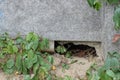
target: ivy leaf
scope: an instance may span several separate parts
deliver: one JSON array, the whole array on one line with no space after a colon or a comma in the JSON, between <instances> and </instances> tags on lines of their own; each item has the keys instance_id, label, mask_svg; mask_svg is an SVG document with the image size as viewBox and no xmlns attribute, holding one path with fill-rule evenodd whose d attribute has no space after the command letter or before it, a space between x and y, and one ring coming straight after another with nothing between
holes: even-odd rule
<instances>
[{"instance_id":1,"label":"ivy leaf","mask_svg":"<svg viewBox=\"0 0 120 80\"><path fill-rule=\"evenodd\" d=\"M38 48L38 44L39 42L38 41L34 41L32 47L32 48L34 51Z\"/></svg>"},{"instance_id":2,"label":"ivy leaf","mask_svg":"<svg viewBox=\"0 0 120 80\"><path fill-rule=\"evenodd\" d=\"M112 78L109 76L104 72L102 72L100 75L100 80L112 80L114 79L110 79Z\"/></svg>"},{"instance_id":3,"label":"ivy leaf","mask_svg":"<svg viewBox=\"0 0 120 80\"><path fill-rule=\"evenodd\" d=\"M32 59L33 64L37 62L37 55L35 53L34 56Z\"/></svg>"},{"instance_id":4,"label":"ivy leaf","mask_svg":"<svg viewBox=\"0 0 120 80\"><path fill-rule=\"evenodd\" d=\"M90 6L91 7L97 10L97 11L100 10L101 6L101 2L100 2L97 0L87 0L87 1Z\"/></svg>"},{"instance_id":5,"label":"ivy leaf","mask_svg":"<svg viewBox=\"0 0 120 80\"><path fill-rule=\"evenodd\" d=\"M113 78L115 77L115 75L113 71L111 70L107 70L106 73L107 75Z\"/></svg>"},{"instance_id":6,"label":"ivy leaf","mask_svg":"<svg viewBox=\"0 0 120 80\"><path fill-rule=\"evenodd\" d=\"M111 61L111 59L107 58L105 61L105 62L104 66L105 70L110 69Z\"/></svg>"},{"instance_id":7,"label":"ivy leaf","mask_svg":"<svg viewBox=\"0 0 120 80\"><path fill-rule=\"evenodd\" d=\"M46 64L45 63L44 58L39 55L38 56L38 60L40 65Z\"/></svg>"},{"instance_id":8,"label":"ivy leaf","mask_svg":"<svg viewBox=\"0 0 120 80\"><path fill-rule=\"evenodd\" d=\"M22 64L22 72L23 74L27 74L27 69L25 61L23 59Z\"/></svg>"},{"instance_id":9,"label":"ivy leaf","mask_svg":"<svg viewBox=\"0 0 120 80\"><path fill-rule=\"evenodd\" d=\"M4 51L7 53L13 53L13 49L12 46L8 45L7 44L7 48L4 48Z\"/></svg>"},{"instance_id":10,"label":"ivy leaf","mask_svg":"<svg viewBox=\"0 0 120 80\"><path fill-rule=\"evenodd\" d=\"M39 63L36 63L33 67L33 72L35 75L39 67Z\"/></svg>"},{"instance_id":11,"label":"ivy leaf","mask_svg":"<svg viewBox=\"0 0 120 80\"><path fill-rule=\"evenodd\" d=\"M14 65L14 59L9 59L6 64L7 68L12 68Z\"/></svg>"},{"instance_id":12,"label":"ivy leaf","mask_svg":"<svg viewBox=\"0 0 120 80\"><path fill-rule=\"evenodd\" d=\"M40 42L40 46L39 44L41 50L44 50L49 48L49 43L48 39L45 39L45 38Z\"/></svg>"},{"instance_id":13,"label":"ivy leaf","mask_svg":"<svg viewBox=\"0 0 120 80\"><path fill-rule=\"evenodd\" d=\"M99 11L101 7L101 3L99 2L95 2L93 6L93 8L97 10L98 11Z\"/></svg>"},{"instance_id":14,"label":"ivy leaf","mask_svg":"<svg viewBox=\"0 0 120 80\"><path fill-rule=\"evenodd\" d=\"M108 0L106 1L110 4L114 4L119 3L119 0Z\"/></svg>"},{"instance_id":15,"label":"ivy leaf","mask_svg":"<svg viewBox=\"0 0 120 80\"><path fill-rule=\"evenodd\" d=\"M87 0L89 5L91 6L89 7L93 7L95 0Z\"/></svg>"},{"instance_id":16,"label":"ivy leaf","mask_svg":"<svg viewBox=\"0 0 120 80\"><path fill-rule=\"evenodd\" d=\"M3 67L3 71L8 74L9 74L13 73L14 69L13 67L11 68L7 68L7 66L5 64Z\"/></svg>"},{"instance_id":17,"label":"ivy leaf","mask_svg":"<svg viewBox=\"0 0 120 80\"><path fill-rule=\"evenodd\" d=\"M120 63L118 59L114 57L115 58L111 58L110 66L113 71L118 71L120 68L119 62Z\"/></svg>"},{"instance_id":18,"label":"ivy leaf","mask_svg":"<svg viewBox=\"0 0 120 80\"><path fill-rule=\"evenodd\" d=\"M28 70L29 69L33 66L33 64L37 62L37 55L35 54L34 53L31 49L29 52L28 50L27 58L25 60Z\"/></svg>"},{"instance_id":19,"label":"ivy leaf","mask_svg":"<svg viewBox=\"0 0 120 80\"><path fill-rule=\"evenodd\" d=\"M38 41L39 40L39 36L33 32L30 32L26 37L26 41L32 41L30 40L34 41Z\"/></svg>"},{"instance_id":20,"label":"ivy leaf","mask_svg":"<svg viewBox=\"0 0 120 80\"><path fill-rule=\"evenodd\" d=\"M54 61L54 60L52 56L48 56L47 59L52 65Z\"/></svg>"},{"instance_id":21,"label":"ivy leaf","mask_svg":"<svg viewBox=\"0 0 120 80\"><path fill-rule=\"evenodd\" d=\"M33 36L33 32L32 32L28 33L28 35L26 37L26 41L30 41L31 40Z\"/></svg>"},{"instance_id":22,"label":"ivy leaf","mask_svg":"<svg viewBox=\"0 0 120 80\"><path fill-rule=\"evenodd\" d=\"M27 59L25 60L26 66L29 70L32 66L33 64L33 62L29 59Z\"/></svg>"},{"instance_id":23,"label":"ivy leaf","mask_svg":"<svg viewBox=\"0 0 120 80\"><path fill-rule=\"evenodd\" d=\"M18 48L14 45L12 48L14 53L18 52Z\"/></svg>"},{"instance_id":24,"label":"ivy leaf","mask_svg":"<svg viewBox=\"0 0 120 80\"><path fill-rule=\"evenodd\" d=\"M63 46L58 46L56 49L57 53L65 53L67 51L65 47Z\"/></svg>"},{"instance_id":25,"label":"ivy leaf","mask_svg":"<svg viewBox=\"0 0 120 80\"><path fill-rule=\"evenodd\" d=\"M22 37L18 36L16 39L16 44L18 44L23 43L24 39Z\"/></svg>"},{"instance_id":26,"label":"ivy leaf","mask_svg":"<svg viewBox=\"0 0 120 80\"><path fill-rule=\"evenodd\" d=\"M115 11L114 13L113 20L115 24L115 29L118 30L120 29L120 6L118 6Z\"/></svg>"},{"instance_id":27,"label":"ivy leaf","mask_svg":"<svg viewBox=\"0 0 120 80\"><path fill-rule=\"evenodd\" d=\"M3 66L3 70L4 72L9 74L13 72L14 70L14 59L9 59Z\"/></svg>"},{"instance_id":28,"label":"ivy leaf","mask_svg":"<svg viewBox=\"0 0 120 80\"><path fill-rule=\"evenodd\" d=\"M31 79L30 75L24 75L24 80L31 80Z\"/></svg>"},{"instance_id":29,"label":"ivy leaf","mask_svg":"<svg viewBox=\"0 0 120 80\"><path fill-rule=\"evenodd\" d=\"M42 67L44 67L44 69L48 71L49 70L51 69L51 65L47 63L42 64Z\"/></svg>"},{"instance_id":30,"label":"ivy leaf","mask_svg":"<svg viewBox=\"0 0 120 80\"><path fill-rule=\"evenodd\" d=\"M17 55L16 60L15 67L16 65L17 71L20 71L21 73L22 69L22 57L19 53L19 55Z\"/></svg>"},{"instance_id":31,"label":"ivy leaf","mask_svg":"<svg viewBox=\"0 0 120 80\"><path fill-rule=\"evenodd\" d=\"M27 50L30 50L33 44L33 42L29 42L31 43L27 43L25 46L26 51Z\"/></svg>"}]
</instances>

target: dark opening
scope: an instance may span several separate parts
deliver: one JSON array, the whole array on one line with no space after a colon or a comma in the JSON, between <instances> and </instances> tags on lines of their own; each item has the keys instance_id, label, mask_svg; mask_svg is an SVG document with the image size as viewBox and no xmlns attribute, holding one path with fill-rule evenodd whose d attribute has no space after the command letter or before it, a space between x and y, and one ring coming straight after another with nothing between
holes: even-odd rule
<instances>
[{"instance_id":1,"label":"dark opening","mask_svg":"<svg viewBox=\"0 0 120 80\"><path fill-rule=\"evenodd\" d=\"M66 52L62 53L65 55L68 51L72 53L72 56L83 57L87 57L91 56L95 57L98 56L96 52L96 51L95 47L87 46L89 45L79 44L74 44L73 42L69 42L65 43L63 42L55 41L55 46L54 44L55 50L56 51L54 52L59 53L56 49L59 47L57 46L61 46L61 47L66 49Z\"/></svg>"}]
</instances>

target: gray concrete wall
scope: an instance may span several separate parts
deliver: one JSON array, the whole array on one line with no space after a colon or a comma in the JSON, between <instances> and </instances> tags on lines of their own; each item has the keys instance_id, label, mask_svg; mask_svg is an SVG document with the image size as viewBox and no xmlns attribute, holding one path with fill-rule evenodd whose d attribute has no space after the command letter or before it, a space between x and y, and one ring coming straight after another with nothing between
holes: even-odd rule
<instances>
[{"instance_id":1,"label":"gray concrete wall","mask_svg":"<svg viewBox=\"0 0 120 80\"><path fill-rule=\"evenodd\" d=\"M108 52L106 51L111 51L115 49L118 50L118 44L112 44L111 41L113 34L116 33L113 28L112 15L113 17L113 9L109 6L104 6L104 8L99 11L98 12L89 7L88 3L87 5L87 0L0 0L0 33L8 32L13 36L20 32L23 35L27 34L27 33L32 31L50 39L51 40L61 40L80 41L91 41L102 42L102 45L104 53Z\"/></svg>"},{"instance_id":2,"label":"gray concrete wall","mask_svg":"<svg viewBox=\"0 0 120 80\"><path fill-rule=\"evenodd\" d=\"M101 43L102 41L102 46L104 54L107 54L105 53L112 51L110 52L114 52L115 51L120 52L120 41L116 42L117 43L112 43L112 39L115 33L116 34L120 34L120 31L116 31L114 28L113 18L114 10L114 6L106 5L105 4L101 11L102 12L101 16L102 14L101 21L103 28L102 26L102 30L101 34L102 32L101 38L102 36L101 40L102 38Z\"/></svg>"},{"instance_id":3,"label":"gray concrete wall","mask_svg":"<svg viewBox=\"0 0 120 80\"><path fill-rule=\"evenodd\" d=\"M13 35L19 32L21 32L23 35L31 31L33 31L41 35L53 40L73 40L86 41L84 40L93 41L100 41L101 38L99 37L101 29L100 22L100 14L101 13L97 12L89 7L86 0L2 0L0 6L1 13L3 14L3 18L1 19L2 21L0 25L0 31L4 32L5 31L9 32Z\"/></svg>"}]
</instances>

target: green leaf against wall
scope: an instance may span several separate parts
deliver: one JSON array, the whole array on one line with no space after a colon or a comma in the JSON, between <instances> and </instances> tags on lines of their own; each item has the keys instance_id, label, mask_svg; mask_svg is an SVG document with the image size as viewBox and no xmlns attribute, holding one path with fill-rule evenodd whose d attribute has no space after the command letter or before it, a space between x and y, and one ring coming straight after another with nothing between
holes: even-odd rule
<instances>
[{"instance_id":1,"label":"green leaf against wall","mask_svg":"<svg viewBox=\"0 0 120 80\"><path fill-rule=\"evenodd\" d=\"M20 44L24 42L24 40L21 36L17 36L16 39L15 43L18 44Z\"/></svg>"},{"instance_id":2,"label":"green leaf against wall","mask_svg":"<svg viewBox=\"0 0 120 80\"><path fill-rule=\"evenodd\" d=\"M41 50L44 50L49 48L49 40L45 38L40 42L39 47Z\"/></svg>"},{"instance_id":3,"label":"green leaf against wall","mask_svg":"<svg viewBox=\"0 0 120 80\"><path fill-rule=\"evenodd\" d=\"M32 48L34 51L38 48L39 41L33 41Z\"/></svg>"},{"instance_id":4,"label":"green leaf against wall","mask_svg":"<svg viewBox=\"0 0 120 80\"><path fill-rule=\"evenodd\" d=\"M87 0L90 7L91 7L97 10L97 11L100 10L100 9L102 6L101 2L98 0Z\"/></svg>"},{"instance_id":5,"label":"green leaf against wall","mask_svg":"<svg viewBox=\"0 0 120 80\"><path fill-rule=\"evenodd\" d=\"M119 1L120 0L107 0L109 4L116 4L117 3L118 5Z\"/></svg>"},{"instance_id":6,"label":"green leaf against wall","mask_svg":"<svg viewBox=\"0 0 120 80\"><path fill-rule=\"evenodd\" d=\"M118 30L120 29L120 6L118 6L115 10L114 14L113 19L115 25L115 29Z\"/></svg>"},{"instance_id":7,"label":"green leaf against wall","mask_svg":"<svg viewBox=\"0 0 120 80\"><path fill-rule=\"evenodd\" d=\"M28 35L26 37L26 41L32 41L30 40L34 41L39 40L39 36L33 32L32 32L28 33Z\"/></svg>"},{"instance_id":8,"label":"green leaf against wall","mask_svg":"<svg viewBox=\"0 0 120 80\"><path fill-rule=\"evenodd\" d=\"M93 4L93 9L94 7L97 11L100 10L101 6L102 6L100 2L95 2L94 6Z\"/></svg>"},{"instance_id":9,"label":"green leaf against wall","mask_svg":"<svg viewBox=\"0 0 120 80\"><path fill-rule=\"evenodd\" d=\"M93 7L94 3L96 0L87 0L89 5L91 6L89 7Z\"/></svg>"}]
</instances>

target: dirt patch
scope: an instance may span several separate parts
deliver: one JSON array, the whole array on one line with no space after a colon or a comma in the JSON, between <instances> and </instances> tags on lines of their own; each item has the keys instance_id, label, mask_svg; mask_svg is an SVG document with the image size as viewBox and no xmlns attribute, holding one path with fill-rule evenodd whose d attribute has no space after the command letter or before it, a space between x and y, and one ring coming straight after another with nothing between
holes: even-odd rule
<instances>
[{"instance_id":1,"label":"dirt patch","mask_svg":"<svg viewBox=\"0 0 120 80\"><path fill-rule=\"evenodd\" d=\"M67 58L63 56L65 55L54 54L56 55L53 55L55 61L54 65L56 66L56 70L52 72L56 74L56 76L63 77L66 75L71 76L73 78L75 78L75 80L80 79L82 79L87 80L85 79L86 77L86 72L93 63L98 62L100 63L98 64L102 64L102 59L99 58L101 57L96 57L92 58L88 57L90 58L83 58L77 57ZM65 68L61 65L64 64L68 64L69 68L70 69L63 69ZM71 64L69 63L73 62L76 61L76 62Z\"/></svg>"},{"instance_id":2,"label":"dirt patch","mask_svg":"<svg viewBox=\"0 0 120 80\"><path fill-rule=\"evenodd\" d=\"M8 75L4 73L2 72L4 71L0 71L0 80L23 80L23 76L21 75L17 75L11 74L13 75Z\"/></svg>"}]
</instances>

